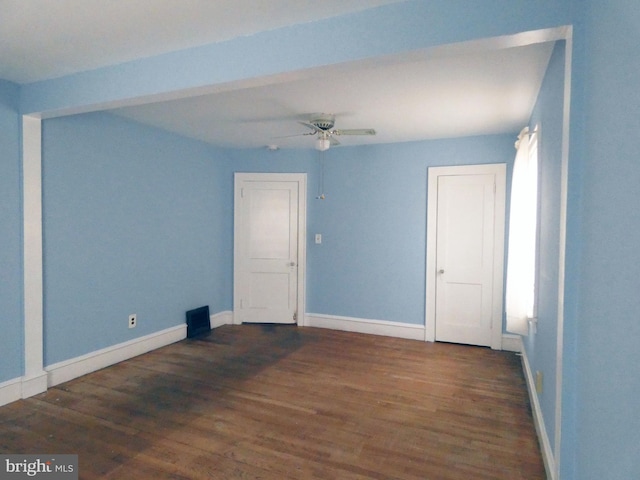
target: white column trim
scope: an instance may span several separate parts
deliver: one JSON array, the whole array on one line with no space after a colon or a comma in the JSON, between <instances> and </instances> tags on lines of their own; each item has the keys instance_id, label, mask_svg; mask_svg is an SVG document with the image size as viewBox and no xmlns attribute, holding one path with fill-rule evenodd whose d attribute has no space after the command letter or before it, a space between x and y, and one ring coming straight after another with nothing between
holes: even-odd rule
<instances>
[{"instance_id":1,"label":"white column trim","mask_svg":"<svg viewBox=\"0 0 640 480\"><path fill-rule=\"evenodd\" d=\"M573 26L567 26L564 33L565 41L565 52L564 77L562 135L560 214L559 237L557 331L556 358L556 386L554 440L554 468L550 475L552 479L560 478L560 467L562 447L562 416L564 337L565 280L566 266L567 205L568 201L570 130L570 117L573 45Z\"/></svg>"},{"instance_id":2,"label":"white column trim","mask_svg":"<svg viewBox=\"0 0 640 480\"><path fill-rule=\"evenodd\" d=\"M23 398L45 391L47 387L47 377L43 367L43 239L42 216L42 136L41 119L33 116L22 116L23 173L23 187L24 283L24 372L22 392Z\"/></svg>"}]
</instances>

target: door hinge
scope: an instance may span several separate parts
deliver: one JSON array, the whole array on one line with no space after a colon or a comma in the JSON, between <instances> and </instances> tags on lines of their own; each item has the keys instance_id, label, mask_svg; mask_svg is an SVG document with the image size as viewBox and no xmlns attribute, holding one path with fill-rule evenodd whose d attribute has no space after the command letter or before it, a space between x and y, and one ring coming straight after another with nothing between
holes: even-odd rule
<instances>
[{"instance_id":1,"label":"door hinge","mask_svg":"<svg viewBox=\"0 0 640 480\"><path fill-rule=\"evenodd\" d=\"M244 198L244 188L241 188L240 190L240 194L241 198Z\"/></svg>"},{"instance_id":2,"label":"door hinge","mask_svg":"<svg viewBox=\"0 0 640 480\"><path fill-rule=\"evenodd\" d=\"M297 322L297 319L298 315L296 310L293 314L293 321L296 322Z\"/></svg>"}]
</instances>

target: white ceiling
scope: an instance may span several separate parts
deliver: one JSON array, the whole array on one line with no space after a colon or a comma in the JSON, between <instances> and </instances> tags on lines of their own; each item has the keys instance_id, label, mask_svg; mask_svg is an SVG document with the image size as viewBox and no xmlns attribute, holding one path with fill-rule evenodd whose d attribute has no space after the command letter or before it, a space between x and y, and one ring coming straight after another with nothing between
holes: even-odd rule
<instances>
[{"instance_id":1,"label":"white ceiling","mask_svg":"<svg viewBox=\"0 0 640 480\"><path fill-rule=\"evenodd\" d=\"M551 43L523 47L432 56L418 60L401 60L389 59L381 64L360 63L324 69L307 78L173 101L119 109L115 113L217 145L229 147L257 147L275 143L283 147L313 147L313 139L307 136L278 138L284 136L309 132L298 121L309 121L309 114L320 112L336 114L336 128L373 128L378 132L375 137L339 137L342 145L400 142L449 137L512 132L518 132L528 121L549 58Z\"/></svg>"},{"instance_id":2,"label":"white ceiling","mask_svg":"<svg viewBox=\"0 0 640 480\"><path fill-rule=\"evenodd\" d=\"M339 137L343 145L401 142L436 138L517 132L528 122L552 49L552 42L497 47L495 42L470 44L323 68L261 80L257 86L235 85L216 93L165 102L121 108L113 112L141 122L224 147L247 148L276 144L282 147L312 148L313 142L310 136L278 138L309 131L297 121L307 120L312 112L335 113L337 128L374 128L379 133L374 137ZM0 78L20 83L27 83L281 27L361 10L393 2L388 0L271 0L262 2L254 0L111 0L0 0Z\"/></svg>"}]
</instances>

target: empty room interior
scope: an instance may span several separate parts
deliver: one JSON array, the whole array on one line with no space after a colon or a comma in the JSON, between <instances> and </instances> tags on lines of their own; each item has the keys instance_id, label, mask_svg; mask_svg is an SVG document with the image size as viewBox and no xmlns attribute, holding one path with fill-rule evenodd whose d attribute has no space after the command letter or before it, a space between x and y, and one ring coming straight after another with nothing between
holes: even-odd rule
<instances>
[{"instance_id":1,"label":"empty room interior","mask_svg":"<svg viewBox=\"0 0 640 480\"><path fill-rule=\"evenodd\" d=\"M79 478L216 478L535 478L574 480L640 478L640 370L637 365L640 300L640 167L633 139L640 129L640 5L624 0L492 0L192 1L0 0L0 272L0 455L55 453L55 446L99 445L102 430L113 433L113 452L85 452L97 462ZM525 243L532 247L531 311L513 321L510 301L513 255ZM536 157L533 215L520 214L519 156ZM521 241L514 231L521 218L532 218L533 230ZM187 318L206 322L205 332L191 338ZM194 433L162 424L151 438L151 427L162 420L190 426ZM197 468L208 451L217 459ZM77 433L96 440L70 442ZM489 449L478 454L472 447L483 442ZM169 438L185 450L169 450ZM43 417L51 422L30 430Z\"/></svg>"}]
</instances>

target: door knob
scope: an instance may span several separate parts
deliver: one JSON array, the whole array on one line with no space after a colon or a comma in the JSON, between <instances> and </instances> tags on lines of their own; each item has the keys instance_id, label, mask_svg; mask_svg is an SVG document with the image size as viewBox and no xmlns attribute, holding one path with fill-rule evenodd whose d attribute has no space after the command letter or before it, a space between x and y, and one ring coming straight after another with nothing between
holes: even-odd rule
<instances>
[{"instance_id":1,"label":"door knob","mask_svg":"<svg viewBox=\"0 0 640 480\"><path fill-rule=\"evenodd\" d=\"M440 274L444 274L444 269L441 269L437 272Z\"/></svg>"},{"instance_id":2,"label":"door knob","mask_svg":"<svg viewBox=\"0 0 640 480\"><path fill-rule=\"evenodd\" d=\"M289 266L292 267L296 266L295 262L291 262L290 261Z\"/></svg>"}]
</instances>

